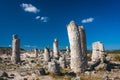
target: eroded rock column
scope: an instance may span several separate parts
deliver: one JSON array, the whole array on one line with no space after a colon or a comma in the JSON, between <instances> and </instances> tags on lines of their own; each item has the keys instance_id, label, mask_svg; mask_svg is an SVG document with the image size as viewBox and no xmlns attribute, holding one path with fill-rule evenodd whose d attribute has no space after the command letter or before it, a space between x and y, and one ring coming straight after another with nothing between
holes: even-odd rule
<instances>
[{"instance_id":1,"label":"eroded rock column","mask_svg":"<svg viewBox=\"0 0 120 80\"><path fill-rule=\"evenodd\" d=\"M45 48L44 51L44 61L48 62L49 60L50 62L50 52L48 48Z\"/></svg>"},{"instance_id":2,"label":"eroded rock column","mask_svg":"<svg viewBox=\"0 0 120 80\"><path fill-rule=\"evenodd\" d=\"M58 63L57 64L56 60L52 60L52 61L48 63L48 72L52 73L53 74L59 75L60 73L60 67Z\"/></svg>"},{"instance_id":3,"label":"eroded rock column","mask_svg":"<svg viewBox=\"0 0 120 80\"><path fill-rule=\"evenodd\" d=\"M17 63L20 62L20 40L17 35L13 35L12 46L12 53L11 60L13 63Z\"/></svg>"},{"instance_id":4,"label":"eroded rock column","mask_svg":"<svg viewBox=\"0 0 120 80\"><path fill-rule=\"evenodd\" d=\"M92 51L92 61L95 62L99 59L101 59L102 62L105 57L102 57L105 55L105 51L104 46L101 42L97 41L99 42L94 42L92 45L93 50Z\"/></svg>"},{"instance_id":5,"label":"eroded rock column","mask_svg":"<svg viewBox=\"0 0 120 80\"><path fill-rule=\"evenodd\" d=\"M60 66L62 69L66 68L66 60L64 56L61 56L59 59Z\"/></svg>"},{"instance_id":6,"label":"eroded rock column","mask_svg":"<svg viewBox=\"0 0 120 80\"><path fill-rule=\"evenodd\" d=\"M59 52L58 45L58 41L57 37L54 41L53 46L53 50L54 58L58 59L59 57Z\"/></svg>"},{"instance_id":7,"label":"eroded rock column","mask_svg":"<svg viewBox=\"0 0 120 80\"><path fill-rule=\"evenodd\" d=\"M111 68L110 63L106 58L107 55L105 51L103 43L102 43L98 41L99 42L94 42L92 46L93 47L92 56L92 62L93 62L91 66L91 70L95 69L96 70L106 70L111 71Z\"/></svg>"},{"instance_id":8,"label":"eroded rock column","mask_svg":"<svg viewBox=\"0 0 120 80\"><path fill-rule=\"evenodd\" d=\"M86 38L86 34L83 26L79 26L80 37L81 47L82 55L82 59L84 62L84 70L86 68L88 63L87 58L87 47Z\"/></svg>"},{"instance_id":9,"label":"eroded rock column","mask_svg":"<svg viewBox=\"0 0 120 80\"><path fill-rule=\"evenodd\" d=\"M70 45L71 53L70 52L71 56L71 62L70 60L71 64L70 62L71 69L76 73L80 73L83 72L84 68L83 69L84 64L83 66L82 56L81 45L80 39L80 35L78 27L75 23L76 22L72 21L68 24L67 28L69 41Z\"/></svg>"},{"instance_id":10,"label":"eroded rock column","mask_svg":"<svg viewBox=\"0 0 120 80\"><path fill-rule=\"evenodd\" d=\"M35 48L34 51L36 57L38 57L38 49Z\"/></svg>"}]
</instances>

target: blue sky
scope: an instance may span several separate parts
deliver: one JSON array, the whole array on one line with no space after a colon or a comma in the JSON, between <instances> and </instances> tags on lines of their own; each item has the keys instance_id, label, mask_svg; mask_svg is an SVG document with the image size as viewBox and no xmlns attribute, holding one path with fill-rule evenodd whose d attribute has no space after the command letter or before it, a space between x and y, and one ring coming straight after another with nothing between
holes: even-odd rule
<instances>
[{"instance_id":1,"label":"blue sky","mask_svg":"<svg viewBox=\"0 0 120 80\"><path fill-rule=\"evenodd\" d=\"M59 48L65 48L66 45L70 45L69 44L66 25L72 20L73 20L79 25L83 25L86 31L88 49L91 49L92 43L96 41L100 41L104 43L106 49L120 49L120 37L119 39L120 31L120 0L11 0L1 0L0 3L0 46L2 46L7 47L11 45L12 39L12 34L17 34L21 40L21 48L29 49L30 48L34 48L34 47L42 49L48 45L52 48L53 41L56 36L59 40Z\"/></svg>"}]
</instances>

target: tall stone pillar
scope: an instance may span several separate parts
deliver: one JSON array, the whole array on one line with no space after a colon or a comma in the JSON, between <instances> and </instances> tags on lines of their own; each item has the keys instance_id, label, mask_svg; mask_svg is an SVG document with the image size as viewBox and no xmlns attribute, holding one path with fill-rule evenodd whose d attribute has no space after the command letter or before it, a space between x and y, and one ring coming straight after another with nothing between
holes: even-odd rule
<instances>
[{"instance_id":1,"label":"tall stone pillar","mask_svg":"<svg viewBox=\"0 0 120 80\"><path fill-rule=\"evenodd\" d=\"M82 55L82 59L84 62L84 68L87 68L88 61L87 60L87 47L86 38L86 34L83 26L79 26L80 37L81 47Z\"/></svg>"},{"instance_id":2,"label":"tall stone pillar","mask_svg":"<svg viewBox=\"0 0 120 80\"><path fill-rule=\"evenodd\" d=\"M17 35L13 35L12 46L12 53L11 60L13 63L17 63L20 62L20 40Z\"/></svg>"},{"instance_id":3,"label":"tall stone pillar","mask_svg":"<svg viewBox=\"0 0 120 80\"><path fill-rule=\"evenodd\" d=\"M49 60L50 62L50 52L48 48L45 48L44 51L44 61L48 62Z\"/></svg>"},{"instance_id":4,"label":"tall stone pillar","mask_svg":"<svg viewBox=\"0 0 120 80\"><path fill-rule=\"evenodd\" d=\"M58 59L59 57L59 52L58 45L58 41L57 37L54 41L53 46L53 52L54 58Z\"/></svg>"},{"instance_id":5,"label":"tall stone pillar","mask_svg":"<svg viewBox=\"0 0 120 80\"><path fill-rule=\"evenodd\" d=\"M59 59L59 63L61 68L63 69L66 68L66 60L64 56L61 56Z\"/></svg>"},{"instance_id":6,"label":"tall stone pillar","mask_svg":"<svg viewBox=\"0 0 120 80\"><path fill-rule=\"evenodd\" d=\"M81 48L80 35L78 27L75 23L76 22L72 21L68 24L67 28L69 41L70 45L71 53L70 52L71 56L71 62L70 60L71 64L70 65L72 70L76 73L80 73L83 72L84 68L82 67L84 66L83 63L85 61L82 61L82 53Z\"/></svg>"},{"instance_id":7,"label":"tall stone pillar","mask_svg":"<svg viewBox=\"0 0 120 80\"><path fill-rule=\"evenodd\" d=\"M34 51L36 57L38 57L38 49L35 48Z\"/></svg>"}]
</instances>

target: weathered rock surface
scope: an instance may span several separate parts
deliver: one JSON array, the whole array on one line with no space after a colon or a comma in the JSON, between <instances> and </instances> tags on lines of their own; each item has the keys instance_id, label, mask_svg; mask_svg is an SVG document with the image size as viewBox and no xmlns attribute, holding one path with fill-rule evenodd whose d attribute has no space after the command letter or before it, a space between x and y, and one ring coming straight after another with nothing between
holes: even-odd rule
<instances>
[{"instance_id":1,"label":"weathered rock surface","mask_svg":"<svg viewBox=\"0 0 120 80\"><path fill-rule=\"evenodd\" d=\"M71 54L70 52L71 56L71 61L70 65L72 70L76 73L80 73L84 71L84 61L82 59L81 43L80 39L80 35L78 27L75 23L74 21L71 21L68 25L67 27L68 35L70 46Z\"/></svg>"},{"instance_id":2,"label":"weathered rock surface","mask_svg":"<svg viewBox=\"0 0 120 80\"><path fill-rule=\"evenodd\" d=\"M105 58L104 54L105 56L105 52L103 44L100 42L94 42L92 45L93 50L92 53L92 61L94 62L98 60L99 59L101 59L103 61Z\"/></svg>"},{"instance_id":3,"label":"weathered rock surface","mask_svg":"<svg viewBox=\"0 0 120 80\"><path fill-rule=\"evenodd\" d=\"M48 72L49 72L53 74L59 75L60 73L60 67L58 63L54 60L50 61L52 62L48 62Z\"/></svg>"},{"instance_id":4,"label":"weathered rock surface","mask_svg":"<svg viewBox=\"0 0 120 80\"><path fill-rule=\"evenodd\" d=\"M12 46L12 53L11 60L13 63L17 63L20 62L20 40L17 35L13 35Z\"/></svg>"},{"instance_id":5,"label":"weathered rock surface","mask_svg":"<svg viewBox=\"0 0 120 80\"><path fill-rule=\"evenodd\" d=\"M82 61L85 61L83 62L84 68L85 69L86 69L88 64L87 55L87 47L86 38L86 34L83 26L79 26L80 38L81 45L82 57Z\"/></svg>"},{"instance_id":6,"label":"weathered rock surface","mask_svg":"<svg viewBox=\"0 0 120 80\"><path fill-rule=\"evenodd\" d=\"M59 58L59 54L58 43L58 39L56 38L53 43L53 50L54 58L58 59Z\"/></svg>"},{"instance_id":7,"label":"weathered rock surface","mask_svg":"<svg viewBox=\"0 0 120 80\"><path fill-rule=\"evenodd\" d=\"M77 76L77 77L72 78L71 80L81 80L80 77Z\"/></svg>"},{"instance_id":8,"label":"weathered rock surface","mask_svg":"<svg viewBox=\"0 0 120 80\"><path fill-rule=\"evenodd\" d=\"M36 54L36 59L38 56L38 49L35 48L34 51L35 56Z\"/></svg>"},{"instance_id":9,"label":"weathered rock surface","mask_svg":"<svg viewBox=\"0 0 120 80\"><path fill-rule=\"evenodd\" d=\"M64 56L63 56L59 58L60 67L63 69L66 68L66 61Z\"/></svg>"},{"instance_id":10,"label":"weathered rock surface","mask_svg":"<svg viewBox=\"0 0 120 80\"><path fill-rule=\"evenodd\" d=\"M50 52L48 48L45 48L44 51L44 61L48 62L49 60L50 62Z\"/></svg>"}]
</instances>

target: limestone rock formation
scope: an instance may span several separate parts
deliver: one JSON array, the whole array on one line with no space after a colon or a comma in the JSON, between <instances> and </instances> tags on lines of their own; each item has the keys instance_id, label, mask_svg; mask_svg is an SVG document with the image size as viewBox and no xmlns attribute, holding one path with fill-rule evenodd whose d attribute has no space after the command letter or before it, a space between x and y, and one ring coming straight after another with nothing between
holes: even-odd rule
<instances>
[{"instance_id":1,"label":"limestone rock formation","mask_svg":"<svg viewBox=\"0 0 120 80\"><path fill-rule=\"evenodd\" d=\"M12 46L12 53L11 60L13 63L17 63L20 62L20 40L17 35L13 35Z\"/></svg>"},{"instance_id":2,"label":"limestone rock formation","mask_svg":"<svg viewBox=\"0 0 120 80\"><path fill-rule=\"evenodd\" d=\"M53 74L59 75L60 73L60 67L56 60L52 60L51 62L48 62L48 72L49 72Z\"/></svg>"},{"instance_id":3,"label":"limestone rock formation","mask_svg":"<svg viewBox=\"0 0 120 80\"><path fill-rule=\"evenodd\" d=\"M80 26L79 29L80 35L81 47L82 55L82 59L84 62L84 70L86 68L88 63L87 58L87 47L86 38L86 34L83 26Z\"/></svg>"},{"instance_id":4,"label":"limestone rock formation","mask_svg":"<svg viewBox=\"0 0 120 80\"><path fill-rule=\"evenodd\" d=\"M93 69L100 70L106 70L110 71L111 69L110 62L106 59L106 55L105 51L104 46L101 42L94 42L92 46L93 47L92 56L92 62L93 62L91 66L92 71Z\"/></svg>"},{"instance_id":5,"label":"limestone rock formation","mask_svg":"<svg viewBox=\"0 0 120 80\"><path fill-rule=\"evenodd\" d=\"M49 60L50 62L50 52L48 48L45 48L44 51L44 61L48 62Z\"/></svg>"},{"instance_id":6,"label":"limestone rock formation","mask_svg":"<svg viewBox=\"0 0 120 80\"><path fill-rule=\"evenodd\" d=\"M59 57L59 52L58 45L58 41L57 37L54 41L53 46L53 52L54 58L58 59Z\"/></svg>"},{"instance_id":7,"label":"limestone rock formation","mask_svg":"<svg viewBox=\"0 0 120 80\"><path fill-rule=\"evenodd\" d=\"M70 65L72 70L76 73L80 73L84 71L84 61L82 59L82 55L81 44L80 35L78 27L75 23L74 21L71 21L68 25L67 27L68 35L70 46L71 54L70 52L71 56L71 64Z\"/></svg>"},{"instance_id":8,"label":"limestone rock formation","mask_svg":"<svg viewBox=\"0 0 120 80\"><path fill-rule=\"evenodd\" d=\"M92 45L93 50L92 51L92 57L91 57L93 62L98 61L96 60L101 59L102 62L105 58L104 54L105 56L105 51L104 47L102 43L98 41L99 42L94 42Z\"/></svg>"},{"instance_id":9,"label":"limestone rock formation","mask_svg":"<svg viewBox=\"0 0 120 80\"><path fill-rule=\"evenodd\" d=\"M60 67L63 69L66 68L66 61L64 56L63 56L59 58Z\"/></svg>"},{"instance_id":10,"label":"limestone rock formation","mask_svg":"<svg viewBox=\"0 0 120 80\"><path fill-rule=\"evenodd\" d=\"M38 48L37 50L35 47L34 52L37 58L38 56Z\"/></svg>"}]
</instances>

